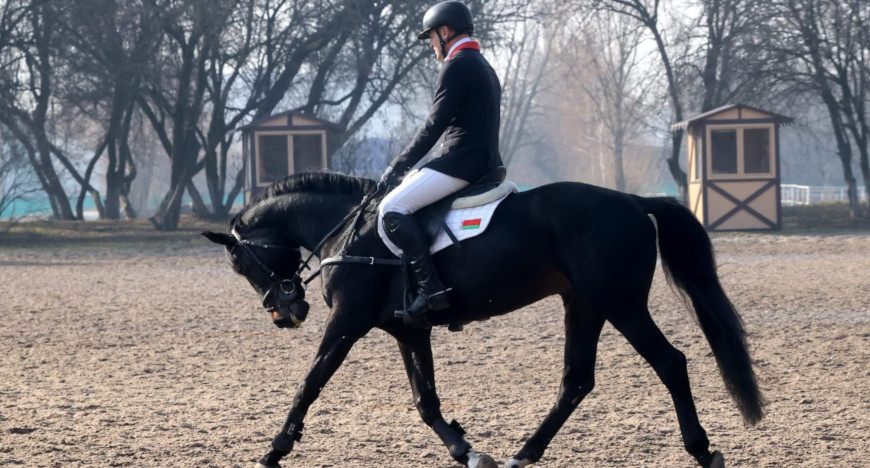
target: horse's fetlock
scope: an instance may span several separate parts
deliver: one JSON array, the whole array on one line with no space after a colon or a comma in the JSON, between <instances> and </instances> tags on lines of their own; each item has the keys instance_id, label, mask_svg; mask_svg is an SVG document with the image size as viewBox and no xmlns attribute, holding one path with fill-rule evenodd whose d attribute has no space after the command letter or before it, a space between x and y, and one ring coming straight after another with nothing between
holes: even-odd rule
<instances>
[{"instance_id":1,"label":"horse's fetlock","mask_svg":"<svg viewBox=\"0 0 870 468\"><path fill-rule=\"evenodd\" d=\"M304 424L301 422L287 422L280 433L275 438L272 443L272 445L275 451L285 454L291 451L295 442L301 440Z\"/></svg>"},{"instance_id":2,"label":"horse's fetlock","mask_svg":"<svg viewBox=\"0 0 870 468\"><path fill-rule=\"evenodd\" d=\"M281 433L273 439L272 444L274 451L279 452L284 454L289 453L292 449L294 444L294 440L283 433Z\"/></svg>"},{"instance_id":3,"label":"horse's fetlock","mask_svg":"<svg viewBox=\"0 0 870 468\"><path fill-rule=\"evenodd\" d=\"M515 458L505 463L505 468L524 468L533 464L532 460L524 459L517 459Z\"/></svg>"},{"instance_id":4,"label":"horse's fetlock","mask_svg":"<svg viewBox=\"0 0 870 468\"><path fill-rule=\"evenodd\" d=\"M710 456L709 447L709 440L702 428L701 431L698 435L685 440L685 449L694 457L703 464L702 459Z\"/></svg>"},{"instance_id":5,"label":"horse's fetlock","mask_svg":"<svg viewBox=\"0 0 870 468\"><path fill-rule=\"evenodd\" d=\"M543 450L526 448L523 448L513 459L520 460L527 460L530 462L527 464L532 464L538 462L543 456Z\"/></svg>"},{"instance_id":6,"label":"horse's fetlock","mask_svg":"<svg viewBox=\"0 0 870 468\"><path fill-rule=\"evenodd\" d=\"M261 466L264 468L281 468L279 462L283 457L289 453L289 451L285 452L273 448L269 453L259 460L257 467L258 468Z\"/></svg>"},{"instance_id":7,"label":"horse's fetlock","mask_svg":"<svg viewBox=\"0 0 870 468\"><path fill-rule=\"evenodd\" d=\"M460 437L458 440L448 444L448 449L453 459L462 464L467 464L468 458L468 454L471 450L471 445L466 441Z\"/></svg>"}]
</instances>

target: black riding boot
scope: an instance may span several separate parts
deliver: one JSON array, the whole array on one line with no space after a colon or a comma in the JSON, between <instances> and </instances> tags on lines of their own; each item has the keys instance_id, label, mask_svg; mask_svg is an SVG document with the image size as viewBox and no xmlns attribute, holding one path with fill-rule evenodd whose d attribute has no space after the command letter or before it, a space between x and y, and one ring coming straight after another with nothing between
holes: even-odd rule
<instances>
[{"instance_id":1,"label":"black riding boot","mask_svg":"<svg viewBox=\"0 0 870 468\"><path fill-rule=\"evenodd\" d=\"M434 265L429 254L429 242L419 225L412 217L395 212L389 212L384 215L383 220L386 233L390 240L402 250L407 259L417 286L416 290L417 294L414 300L408 309L405 321L409 323L418 322L427 311L434 310L440 310L449 307L446 288L440 280Z\"/></svg>"}]
</instances>

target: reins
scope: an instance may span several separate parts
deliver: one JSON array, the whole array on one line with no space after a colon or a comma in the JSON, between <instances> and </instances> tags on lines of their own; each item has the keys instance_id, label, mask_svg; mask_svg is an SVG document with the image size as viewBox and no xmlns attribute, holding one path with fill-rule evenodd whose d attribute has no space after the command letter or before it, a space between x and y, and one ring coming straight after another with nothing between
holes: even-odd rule
<instances>
[{"instance_id":1,"label":"reins","mask_svg":"<svg viewBox=\"0 0 870 468\"><path fill-rule=\"evenodd\" d=\"M309 255L301 264L291 279L282 281L294 282L299 280L303 285L307 285L321 274L323 266L341 264L376 265L401 266L401 259L388 259L369 257L342 255L333 256L322 260L317 269L306 279L302 280L302 272L306 269L312 270L309 264L313 257L317 255L325 243L343 227L350 219L355 217L354 224L357 224L362 212L378 192L377 189L364 197L360 204L343 217L310 251ZM300 251L299 247L290 247L257 243L241 237L233 228L231 233L254 260L256 264L272 278L278 280L277 275L261 261L259 257L247 247L255 247L267 249L282 249Z\"/></svg>"},{"instance_id":2,"label":"reins","mask_svg":"<svg viewBox=\"0 0 870 468\"><path fill-rule=\"evenodd\" d=\"M321 274L324 266L344 264L397 266L401 266L402 262L398 259L388 259L372 257L354 256L341 254L329 257L322 260L319 265L318 269L311 274L308 279L304 280L303 284L307 285ZM304 268L308 268L308 263L315 254L319 252L325 242L344 226L347 221L354 217L354 225L358 224L359 218L362 214L363 210L378 192L377 188L376 190L365 196L360 205L350 212L330 231L324 237L312 250L309 256L299 268L296 275L300 277L301 273Z\"/></svg>"},{"instance_id":3,"label":"reins","mask_svg":"<svg viewBox=\"0 0 870 468\"><path fill-rule=\"evenodd\" d=\"M352 210L340 220L338 224L331 229L318 243L310 252L309 256L299 267L294 277L301 278L301 274L306 268L311 269L308 265L312 258L317 255L325 243L335 234L352 218L362 214L363 210L374 197L377 193L378 189L366 195L357 207ZM322 267L331 264L342 263L337 261L325 262L336 257L331 257L321 262L318 268L308 278L303 281L304 286L308 284L316 278L322 273Z\"/></svg>"}]
</instances>

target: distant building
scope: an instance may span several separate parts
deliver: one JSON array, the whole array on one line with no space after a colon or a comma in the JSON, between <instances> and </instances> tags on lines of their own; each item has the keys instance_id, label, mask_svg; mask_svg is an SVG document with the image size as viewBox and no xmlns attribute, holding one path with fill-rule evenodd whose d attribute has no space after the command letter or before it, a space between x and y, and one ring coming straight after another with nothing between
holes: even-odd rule
<instances>
[{"instance_id":1,"label":"distant building","mask_svg":"<svg viewBox=\"0 0 870 468\"><path fill-rule=\"evenodd\" d=\"M720 107L673 125L673 130L686 130L688 151L688 206L707 230L735 230L780 229L782 225L781 216L779 126L793 122L791 118L741 104Z\"/></svg>"},{"instance_id":2,"label":"distant building","mask_svg":"<svg viewBox=\"0 0 870 468\"><path fill-rule=\"evenodd\" d=\"M240 128L242 134L245 181L245 203L247 203L262 190L274 182L296 173L330 169L330 158L337 149L336 138L346 131L343 127L334 123L303 114L288 111L260 119Z\"/></svg>"}]
</instances>

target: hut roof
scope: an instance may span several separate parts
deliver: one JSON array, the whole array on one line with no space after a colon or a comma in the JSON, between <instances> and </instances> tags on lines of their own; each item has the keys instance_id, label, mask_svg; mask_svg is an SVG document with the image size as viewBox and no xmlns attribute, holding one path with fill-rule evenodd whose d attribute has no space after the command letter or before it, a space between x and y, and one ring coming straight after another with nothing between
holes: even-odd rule
<instances>
[{"instance_id":1,"label":"hut roof","mask_svg":"<svg viewBox=\"0 0 870 468\"><path fill-rule=\"evenodd\" d=\"M338 124L303 113L292 111L287 111L261 118L251 122L239 128L239 130L247 130L251 128L257 127L261 124L279 117L286 116L297 116L304 119L314 121L321 125L327 126L339 131L346 131L345 127Z\"/></svg>"},{"instance_id":2,"label":"hut roof","mask_svg":"<svg viewBox=\"0 0 870 468\"><path fill-rule=\"evenodd\" d=\"M683 130L700 121L705 120L715 115L734 109L748 109L757 112L769 115L777 124L789 124L793 122L792 118L754 107L742 104L730 104L706 112L689 119L678 122L671 126L671 130Z\"/></svg>"}]
</instances>

